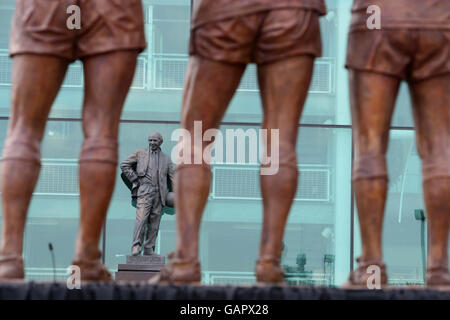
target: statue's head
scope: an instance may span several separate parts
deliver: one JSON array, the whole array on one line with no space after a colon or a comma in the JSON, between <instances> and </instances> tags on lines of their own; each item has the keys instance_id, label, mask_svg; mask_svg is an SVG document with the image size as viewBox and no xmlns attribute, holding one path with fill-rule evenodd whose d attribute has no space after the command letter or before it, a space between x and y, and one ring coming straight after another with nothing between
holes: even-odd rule
<instances>
[{"instance_id":1,"label":"statue's head","mask_svg":"<svg viewBox=\"0 0 450 320\"><path fill-rule=\"evenodd\" d=\"M152 150L156 150L160 147L163 142L163 138L161 134L157 132L154 132L150 134L148 138L149 145L151 149Z\"/></svg>"}]
</instances>

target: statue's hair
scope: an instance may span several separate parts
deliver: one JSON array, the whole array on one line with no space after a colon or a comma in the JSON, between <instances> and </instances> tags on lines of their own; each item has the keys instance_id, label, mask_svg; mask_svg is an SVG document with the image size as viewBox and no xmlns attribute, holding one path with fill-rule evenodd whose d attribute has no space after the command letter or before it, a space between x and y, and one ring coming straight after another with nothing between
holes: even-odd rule
<instances>
[{"instance_id":1,"label":"statue's hair","mask_svg":"<svg viewBox=\"0 0 450 320\"><path fill-rule=\"evenodd\" d=\"M162 145L163 141L163 139L162 135L158 132L152 132L148 137L149 140L151 138L149 137L156 136L159 138L159 139Z\"/></svg>"}]
</instances>

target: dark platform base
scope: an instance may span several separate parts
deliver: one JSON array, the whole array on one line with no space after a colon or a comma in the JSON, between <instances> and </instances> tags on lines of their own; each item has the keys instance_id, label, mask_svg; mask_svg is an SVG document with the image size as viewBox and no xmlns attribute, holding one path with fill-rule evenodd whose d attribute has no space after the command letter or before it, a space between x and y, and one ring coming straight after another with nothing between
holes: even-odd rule
<instances>
[{"instance_id":1,"label":"dark platform base","mask_svg":"<svg viewBox=\"0 0 450 320\"><path fill-rule=\"evenodd\" d=\"M126 271L122 270L115 273L115 280L118 281L125 281L138 282L147 281L158 274L160 272L150 272L130 271Z\"/></svg>"},{"instance_id":2,"label":"dark platform base","mask_svg":"<svg viewBox=\"0 0 450 320\"><path fill-rule=\"evenodd\" d=\"M134 282L139 281L146 281L158 274L165 263L165 256L127 256L126 260L127 264L118 264L118 272L115 273L115 281L130 281Z\"/></svg>"},{"instance_id":3,"label":"dark platform base","mask_svg":"<svg viewBox=\"0 0 450 320\"><path fill-rule=\"evenodd\" d=\"M288 286L268 286L264 287L252 286L245 287L223 286L189 286L161 285L102 283L83 284L80 290L68 290L65 283L39 283L30 282L21 284L13 283L0 283L0 300L18 299L23 300L156 300L290 300L410 300L450 300L450 291L438 291L427 289L399 289L377 290L343 290L335 288L323 288Z\"/></svg>"}]
</instances>

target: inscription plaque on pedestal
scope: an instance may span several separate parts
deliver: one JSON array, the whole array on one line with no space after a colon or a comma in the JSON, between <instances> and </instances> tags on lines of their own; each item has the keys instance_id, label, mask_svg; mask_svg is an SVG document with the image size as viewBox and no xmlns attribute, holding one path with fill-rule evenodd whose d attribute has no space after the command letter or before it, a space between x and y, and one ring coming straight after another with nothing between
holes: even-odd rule
<instances>
[{"instance_id":1,"label":"inscription plaque on pedestal","mask_svg":"<svg viewBox=\"0 0 450 320\"><path fill-rule=\"evenodd\" d=\"M159 273L161 268L165 265L165 256L155 255L150 255L138 256L127 255L125 264L118 264L118 270L115 275L115 281L145 281L150 279Z\"/></svg>"},{"instance_id":2,"label":"inscription plaque on pedestal","mask_svg":"<svg viewBox=\"0 0 450 320\"><path fill-rule=\"evenodd\" d=\"M165 256L155 255L151 255L137 256L127 255L126 258L126 264L139 265L164 265L165 263Z\"/></svg>"}]
</instances>

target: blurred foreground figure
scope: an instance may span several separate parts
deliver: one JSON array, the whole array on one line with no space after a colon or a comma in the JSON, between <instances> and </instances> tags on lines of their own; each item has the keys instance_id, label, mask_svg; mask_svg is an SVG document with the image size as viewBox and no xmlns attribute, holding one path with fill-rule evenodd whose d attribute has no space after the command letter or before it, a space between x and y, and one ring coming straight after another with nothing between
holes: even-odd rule
<instances>
[{"instance_id":1,"label":"blurred foreground figure","mask_svg":"<svg viewBox=\"0 0 450 320\"><path fill-rule=\"evenodd\" d=\"M387 150L390 124L401 80L407 81L410 90L416 129L416 141L419 154L422 159L423 185L429 229L429 246L426 282L430 286L450 286L448 267L448 236L450 216L450 0L355 0L348 44L347 66L350 70L351 105L356 153L353 178L362 242L362 256L357 260L359 264L356 270L351 273L346 287L366 287L369 277L368 266L379 266L381 286L387 283L386 267L382 260L381 240L383 219L388 185L385 154ZM368 30L366 9L371 5L377 5L381 10L381 29Z\"/></svg>"},{"instance_id":2,"label":"blurred foreground figure","mask_svg":"<svg viewBox=\"0 0 450 320\"><path fill-rule=\"evenodd\" d=\"M79 58L84 63L85 93L83 105L83 131L85 136L79 161L81 216L73 264L81 268L81 280L110 280L111 276L101 262L101 253L98 248L100 236L115 183L118 147L117 140L121 111L133 77L138 53L145 48L145 42L142 5L140 0L54 0L17 0L11 35L10 50L13 61L11 118L3 151L1 172L3 220L0 259L0 280L24 278L24 264L22 259L23 237L29 203L40 171L40 146L49 112L62 83L69 64ZM78 5L81 23L80 28L70 28L68 9L70 5Z\"/></svg>"},{"instance_id":3,"label":"blurred foreground figure","mask_svg":"<svg viewBox=\"0 0 450 320\"><path fill-rule=\"evenodd\" d=\"M321 55L321 43L319 16L325 13L324 0L197 0L194 12L190 43L190 59L187 72L182 112L182 127L194 138L194 121L201 121L202 135L209 129L218 128L222 118L238 86L247 64L254 62L258 67L258 78L264 114L263 128L267 130L266 150L279 150L279 159L272 159L279 169L274 175L261 175L261 185L264 208L264 217L259 255L256 265L256 277L259 282L272 283L283 283L284 274L280 264L282 239L287 218L297 187L298 173L295 147L298 133L298 125L311 80L315 58ZM201 164L195 164L194 154L203 155L203 151L210 141L195 146L192 139L187 147L183 146L183 154L188 153L188 160L177 166L175 177L175 189L177 220L177 239L175 252L169 255L170 263L153 282L169 282L180 283L199 282L201 278L200 264L198 260L199 232L202 215L209 194L212 175L210 167L202 158ZM280 143L271 140L271 132L278 129Z\"/></svg>"}]
</instances>

